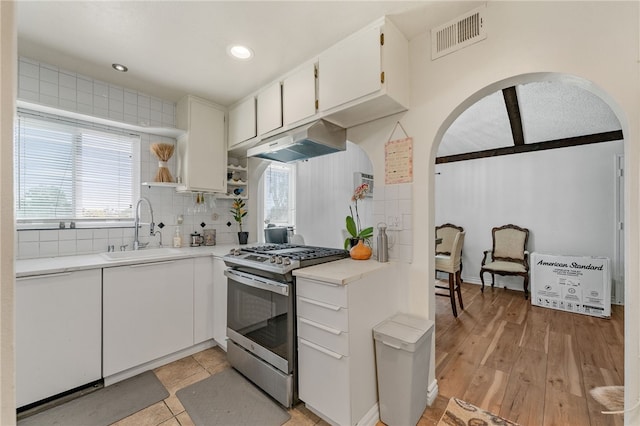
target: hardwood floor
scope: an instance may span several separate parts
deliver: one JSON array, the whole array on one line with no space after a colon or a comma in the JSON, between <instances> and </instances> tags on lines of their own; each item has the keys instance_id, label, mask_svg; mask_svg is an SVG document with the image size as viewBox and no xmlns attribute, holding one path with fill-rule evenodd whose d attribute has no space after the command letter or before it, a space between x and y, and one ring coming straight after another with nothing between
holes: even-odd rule
<instances>
[{"instance_id":1,"label":"hardwood floor","mask_svg":"<svg viewBox=\"0 0 640 426\"><path fill-rule=\"evenodd\" d=\"M459 311L457 319L452 316L450 301L446 298L436 298L436 374L440 393L434 404L425 411L419 425L436 425L450 398L454 396L525 426L549 425L623 425L623 416L600 414L605 408L591 397L589 390L597 386L622 385L624 378L624 306L613 305L611 320L532 306L521 292L488 287L481 294L479 285L463 283L462 289L465 311Z\"/></svg>"}]
</instances>

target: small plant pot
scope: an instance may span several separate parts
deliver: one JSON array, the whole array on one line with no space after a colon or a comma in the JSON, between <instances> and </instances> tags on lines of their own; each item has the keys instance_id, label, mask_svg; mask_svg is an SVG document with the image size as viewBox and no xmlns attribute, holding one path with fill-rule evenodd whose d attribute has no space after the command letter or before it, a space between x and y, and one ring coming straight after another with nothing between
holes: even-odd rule
<instances>
[{"instance_id":1,"label":"small plant pot","mask_svg":"<svg viewBox=\"0 0 640 426\"><path fill-rule=\"evenodd\" d=\"M364 240L360 239L357 244L351 248L350 253L350 258L357 260L366 260L370 258L372 254L372 249L368 246L364 244Z\"/></svg>"},{"instance_id":2,"label":"small plant pot","mask_svg":"<svg viewBox=\"0 0 640 426\"><path fill-rule=\"evenodd\" d=\"M244 245L247 244L248 240L248 232L238 232L238 237L239 243L240 245Z\"/></svg>"}]
</instances>

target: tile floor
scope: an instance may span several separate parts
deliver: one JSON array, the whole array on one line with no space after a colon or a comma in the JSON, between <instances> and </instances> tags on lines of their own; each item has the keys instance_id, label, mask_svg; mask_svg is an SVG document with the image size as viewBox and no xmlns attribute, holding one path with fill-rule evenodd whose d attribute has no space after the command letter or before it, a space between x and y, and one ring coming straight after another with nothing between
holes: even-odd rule
<instances>
[{"instance_id":1,"label":"tile floor","mask_svg":"<svg viewBox=\"0 0 640 426\"><path fill-rule=\"evenodd\" d=\"M226 353L218 347L214 347L176 361L158 368L153 371L169 392L169 397L114 424L116 426L192 426L193 422L175 394L179 390L192 384L231 367L226 359ZM289 411L291 418L284 426L308 426L315 425L324 426L329 425L307 409L301 402Z\"/></svg>"}]
</instances>

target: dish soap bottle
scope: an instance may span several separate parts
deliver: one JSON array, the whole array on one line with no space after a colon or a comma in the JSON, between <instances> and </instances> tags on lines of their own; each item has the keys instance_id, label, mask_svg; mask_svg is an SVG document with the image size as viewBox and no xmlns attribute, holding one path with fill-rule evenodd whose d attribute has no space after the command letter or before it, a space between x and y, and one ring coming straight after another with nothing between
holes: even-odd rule
<instances>
[{"instance_id":1,"label":"dish soap bottle","mask_svg":"<svg viewBox=\"0 0 640 426\"><path fill-rule=\"evenodd\" d=\"M180 248L182 245L182 238L180 233L180 229L181 228L177 227L173 239L173 247L176 248Z\"/></svg>"}]
</instances>

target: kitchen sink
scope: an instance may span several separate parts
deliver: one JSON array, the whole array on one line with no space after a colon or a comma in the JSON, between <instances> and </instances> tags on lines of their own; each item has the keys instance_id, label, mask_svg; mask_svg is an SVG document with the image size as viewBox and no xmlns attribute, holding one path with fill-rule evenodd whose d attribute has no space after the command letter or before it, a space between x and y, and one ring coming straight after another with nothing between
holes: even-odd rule
<instances>
[{"instance_id":1,"label":"kitchen sink","mask_svg":"<svg viewBox=\"0 0 640 426\"><path fill-rule=\"evenodd\" d=\"M151 249L143 249L132 251L125 251L105 252L101 253L101 256L108 260L116 260L139 259L145 259L157 257L162 257L169 256L182 253L179 249L169 248L153 248Z\"/></svg>"}]
</instances>

